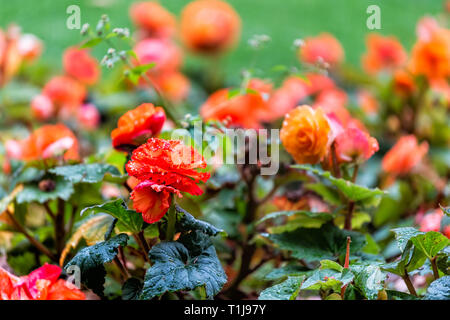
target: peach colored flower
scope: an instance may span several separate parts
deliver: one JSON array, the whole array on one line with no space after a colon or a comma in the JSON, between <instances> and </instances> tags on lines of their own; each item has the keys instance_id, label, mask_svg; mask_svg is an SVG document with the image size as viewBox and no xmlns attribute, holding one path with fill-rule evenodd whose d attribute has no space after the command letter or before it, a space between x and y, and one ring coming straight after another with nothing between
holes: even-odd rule
<instances>
[{"instance_id":1,"label":"peach colored flower","mask_svg":"<svg viewBox=\"0 0 450 320\"><path fill-rule=\"evenodd\" d=\"M95 84L98 80L100 75L100 70L98 62L95 58L90 55L87 49L81 49L74 47L66 49L63 55L63 66L65 71L68 75L81 82L87 85L91 85Z\"/></svg>"},{"instance_id":2,"label":"peach colored flower","mask_svg":"<svg viewBox=\"0 0 450 320\"><path fill-rule=\"evenodd\" d=\"M322 61L332 66L336 65L340 63L344 60L344 51L339 41L332 35L328 33L322 33L315 37L310 37L306 38L303 45L299 47L298 56L301 61L311 64L316 64Z\"/></svg>"},{"instance_id":3,"label":"peach colored flower","mask_svg":"<svg viewBox=\"0 0 450 320\"><path fill-rule=\"evenodd\" d=\"M328 151L331 141L331 127L323 111L320 107L314 110L310 106L304 105L294 109L287 114L283 123L280 133L280 138L284 147L292 156L297 163L303 164L305 163L314 164L322 160Z\"/></svg>"},{"instance_id":4,"label":"peach colored flower","mask_svg":"<svg viewBox=\"0 0 450 320\"><path fill-rule=\"evenodd\" d=\"M173 36L176 31L176 20L175 16L157 2L155 1L148 1L142 2L133 3L130 9L130 16L133 23L146 32L146 37L160 37L164 38Z\"/></svg>"},{"instance_id":5,"label":"peach colored flower","mask_svg":"<svg viewBox=\"0 0 450 320\"><path fill-rule=\"evenodd\" d=\"M407 54L400 42L394 36L383 36L376 33L370 33L367 38L366 43L368 52L362 56L362 64L365 71L372 74L385 70L391 71L404 65L407 61Z\"/></svg>"},{"instance_id":6,"label":"peach colored flower","mask_svg":"<svg viewBox=\"0 0 450 320\"><path fill-rule=\"evenodd\" d=\"M216 54L228 49L236 43L239 37L241 24L239 16L231 6L226 2L219 0L196 0L188 4L183 10L181 16L181 36L184 43L191 50L199 53L208 54Z\"/></svg>"},{"instance_id":7,"label":"peach colored flower","mask_svg":"<svg viewBox=\"0 0 450 320\"><path fill-rule=\"evenodd\" d=\"M165 97L172 101L177 102L181 101L187 98L190 90L190 82L188 78L182 73L177 71L171 72L165 72L161 74L154 77L155 83L163 93Z\"/></svg>"},{"instance_id":8,"label":"peach colored flower","mask_svg":"<svg viewBox=\"0 0 450 320\"><path fill-rule=\"evenodd\" d=\"M78 147L79 149L78 141L72 131L62 124L57 124L55 125L46 125L36 130L27 138L21 141L9 140L6 143L7 156L12 159L17 159L25 161L29 161L50 158L64 154L64 160L79 160Z\"/></svg>"},{"instance_id":9,"label":"peach colored flower","mask_svg":"<svg viewBox=\"0 0 450 320\"><path fill-rule=\"evenodd\" d=\"M351 126L346 128L343 132L338 135L335 140L337 157L339 162L350 162L361 163L368 160L375 152L379 150L379 146L377 140L369 135L366 131L360 129L354 126Z\"/></svg>"},{"instance_id":10,"label":"peach colored flower","mask_svg":"<svg viewBox=\"0 0 450 320\"><path fill-rule=\"evenodd\" d=\"M396 175L401 174L406 174L410 172L422 159L428 151L428 143L424 142L419 145L417 139L414 135L402 136L393 147L387 152L383 158L382 163L382 169L386 172Z\"/></svg>"}]
</instances>

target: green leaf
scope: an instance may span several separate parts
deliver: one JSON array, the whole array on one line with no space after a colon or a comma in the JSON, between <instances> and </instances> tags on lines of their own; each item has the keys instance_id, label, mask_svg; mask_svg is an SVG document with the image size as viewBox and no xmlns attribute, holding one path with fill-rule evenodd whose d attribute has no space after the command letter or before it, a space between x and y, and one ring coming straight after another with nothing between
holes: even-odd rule
<instances>
[{"instance_id":1,"label":"green leaf","mask_svg":"<svg viewBox=\"0 0 450 320\"><path fill-rule=\"evenodd\" d=\"M85 214L106 213L118 219L118 226L120 230L124 231L128 231L133 233L137 233L142 230L143 223L143 219L141 214L136 212L137 211L127 209L124 200L120 199L115 200L98 205L86 208L81 211L81 215Z\"/></svg>"},{"instance_id":2,"label":"green leaf","mask_svg":"<svg viewBox=\"0 0 450 320\"><path fill-rule=\"evenodd\" d=\"M433 231L431 231L424 234L420 234L410 239L415 246L424 252L428 259L434 258L438 253L440 251L449 245L450 241L448 238L441 233Z\"/></svg>"},{"instance_id":3,"label":"green leaf","mask_svg":"<svg viewBox=\"0 0 450 320\"><path fill-rule=\"evenodd\" d=\"M56 177L55 179L51 179L55 182L55 189L51 191L44 191L40 190L37 183L29 184L25 185L22 191L17 194L16 200L19 204L23 203L36 202L42 203L59 198L66 201L70 198L74 191L73 184L69 181L66 180L61 177Z\"/></svg>"},{"instance_id":4,"label":"green leaf","mask_svg":"<svg viewBox=\"0 0 450 320\"><path fill-rule=\"evenodd\" d=\"M312 290L327 290L331 289L334 291L339 291L344 285L348 284L353 280L354 276L349 269L345 269L341 272L335 270L329 269L318 269L302 284L301 289Z\"/></svg>"},{"instance_id":5,"label":"green leaf","mask_svg":"<svg viewBox=\"0 0 450 320\"><path fill-rule=\"evenodd\" d=\"M102 38L93 38L83 43L80 47L81 49L94 47L102 42Z\"/></svg>"},{"instance_id":6,"label":"green leaf","mask_svg":"<svg viewBox=\"0 0 450 320\"><path fill-rule=\"evenodd\" d=\"M337 262L329 260L323 260L319 262L321 263L320 269L328 269L335 270L339 272L342 272L344 268L339 264Z\"/></svg>"},{"instance_id":7,"label":"green leaf","mask_svg":"<svg viewBox=\"0 0 450 320\"><path fill-rule=\"evenodd\" d=\"M267 220L271 219L275 219L281 217L288 217L295 216L304 217L312 219L317 219L325 222L328 221L332 220L334 218L334 214L327 212L317 212L305 211L301 210L299 211L283 211L273 212L266 215L263 218L256 222L256 224L259 224Z\"/></svg>"},{"instance_id":8,"label":"green leaf","mask_svg":"<svg viewBox=\"0 0 450 320\"><path fill-rule=\"evenodd\" d=\"M129 278L124 284L122 287L122 300L138 300L140 293L142 289L143 285L142 281L136 278Z\"/></svg>"},{"instance_id":9,"label":"green leaf","mask_svg":"<svg viewBox=\"0 0 450 320\"><path fill-rule=\"evenodd\" d=\"M110 239L82 249L76 255L73 259L66 264L65 269L66 269L70 266L74 265L79 267L81 271L81 280L86 286L94 291L98 295L103 296L104 285L106 272L104 264L112 261L116 257L119 246L126 246L129 237L125 234L120 234Z\"/></svg>"},{"instance_id":10,"label":"green leaf","mask_svg":"<svg viewBox=\"0 0 450 320\"><path fill-rule=\"evenodd\" d=\"M322 183L309 183L304 185L305 188L313 191L322 197L324 201L336 206L342 204L342 202L337 192L331 188L327 186Z\"/></svg>"},{"instance_id":11,"label":"green leaf","mask_svg":"<svg viewBox=\"0 0 450 320\"><path fill-rule=\"evenodd\" d=\"M14 187L18 184L22 183L26 183L41 180L45 175L45 171L34 167L20 167L22 168L14 172L11 183L11 186Z\"/></svg>"},{"instance_id":12,"label":"green leaf","mask_svg":"<svg viewBox=\"0 0 450 320\"><path fill-rule=\"evenodd\" d=\"M131 73L139 76L151 69L157 64L153 62L151 62L151 63L139 65L131 69L130 70Z\"/></svg>"},{"instance_id":13,"label":"green leaf","mask_svg":"<svg viewBox=\"0 0 450 320\"><path fill-rule=\"evenodd\" d=\"M397 228L390 230L395 233L395 236L399 250L403 252L409 240L414 237L423 233L412 227L404 227L402 228Z\"/></svg>"},{"instance_id":14,"label":"green leaf","mask_svg":"<svg viewBox=\"0 0 450 320\"><path fill-rule=\"evenodd\" d=\"M219 234L226 237L226 233L223 229L219 229L207 222L195 219L192 215L185 210L180 207L181 206L176 205L176 211L183 214L182 218L181 218L178 226L177 226L180 231L197 230L202 232L209 236L215 236Z\"/></svg>"},{"instance_id":15,"label":"green leaf","mask_svg":"<svg viewBox=\"0 0 450 320\"><path fill-rule=\"evenodd\" d=\"M378 292L384 289L384 282L386 278L386 273L381 270L380 266L376 265L364 265L354 264L350 265L350 269L355 276L354 281L355 286L359 288L364 295L370 300L376 300L378 297Z\"/></svg>"},{"instance_id":16,"label":"green leaf","mask_svg":"<svg viewBox=\"0 0 450 320\"><path fill-rule=\"evenodd\" d=\"M292 265L287 265L283 267L274 269L267 274L264 278L266 280L276 280L287 277L288 276L294 276L307 275L312 272L307 268L302 266L296 265L294 265L290 264Z\"/></svg>"},{"instance_id":17,"label":"green leaf","mask_svg":"<svg viewBox=\"0 0 450 320\"><path fill-rule=\"evenodd\" d=\"M304 281L305 276L294 277L289 276L285 281L278 284L268 288L262 291L258 299L259 300L295 300L300 290L303 281Z\"/></svg>"},{"instance_id":18,"label":"green leaf","mask_svg":"<svg viewBox=\"0 0 450 320\"><path fill-rule=\"evenodd\" d=\"M214 248L212 244L202 250L196 254L192 254L185 245L179 242L162 242L151 248L149 256L153 264L146 272L144 284L140 299L148 300L167 292L175 292L181 290L193 290L201 286L205 286L207 298L211 298L219 292L227 280L226 276L219 261Z\"/></svg>"},{"instance_id":19,"label":"green leaf","mask_svg":"<svg viewBox=\"0 0 450 320\"><path fill-rule=\"evenodd\" d=\"M366 242L364 235L353 231L342 230L329 223L318 229L313 229L299 228L293 231L286 232L279 234L262 234L277 245L280 249L292 251L292 256L299 259L303 259L307 261L319 261L325 259L334 259L341 255L345 255L347 236L350 236L352 241L351 248L352 253L360 251L364 246Z\"/></svg>"},{"instance_id":20,"label":"green leaf","mask_svg":"<svg viewBox=\"0 0 450 320\"><path fill-rule=\"evenodd\" d=\"M401 276L405 275L405 271L409 272L417 269L421 267L426 261L426 257L422 251L413 246L412 242L408 241L404 249L401 257L399 260L381 265L381 269Z\"/></svg>"},{"instance_id":21,"label":"green leaf","mask_svg":"<svg viewBox=\"0 0 450 320\"><path fill-rule=\"evenodd\" d=\"M118 169L112 165L99 163L95 163L91 164L82 164L63 166L56 167L48 171L52 173L63 177L67 180L75 184L78 183L96 183L102 181L106 175L119 176L121 175Z\"/></svg>"},{"instance_id":22,"label":"green leaf","mask_svg":"<svg viewBox=\"0 0 450 320\"><path fill-rule=\"evenodd\" d=\"M431 283L427 290L427 292L423 299L426 300L450 300L450 276L444 276L436 280Z\"/></svg>"},{"instance_id":23,"label":"green leaf","mask_svg":"<svg viewBox=\"0 0 450 320\"><path fill-rule=\"evenodd\" d=\"M366 200L373 200L371 198L380 196L387 193L377 188L372 189L357 185L349 181L344 179L336 178L332 176L330 172L314 168L308 165L294 165L290 167L304 170L309 171L324 178L341 191L348 200L356 202Z\"/></svg>"}]
</instances>

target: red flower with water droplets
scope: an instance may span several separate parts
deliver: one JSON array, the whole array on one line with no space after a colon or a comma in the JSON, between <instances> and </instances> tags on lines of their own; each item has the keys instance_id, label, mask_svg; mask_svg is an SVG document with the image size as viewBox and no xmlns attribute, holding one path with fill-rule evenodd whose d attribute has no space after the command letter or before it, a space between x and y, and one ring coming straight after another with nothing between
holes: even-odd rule
<instances>
[{"instance_id":1,"label":"red flower with water droplets","mask_svg":"<svg viewBox=\"0 0 450 320\"><path fill-rule=\"evenodd\" d=\"M137 211L142 213L145 221L149 223L153 223L161 219L170 207L171 198L170 194L176 194L181 198L181 192L186 192L192 195L201 195L204 191L196 184L201 181L205 182L210 178L210 173L206 172L199 172L196 170L206 168L206 163L204 159L193 147L184 145L181 141L175 140L167 140L156 138L150 138L147 143L142 145L133 151L131 159L126 165L126 169L129 175L136 178L139 182L133 189L131 196L133 200L133 208Z\"/></svg>"}]
</instances>

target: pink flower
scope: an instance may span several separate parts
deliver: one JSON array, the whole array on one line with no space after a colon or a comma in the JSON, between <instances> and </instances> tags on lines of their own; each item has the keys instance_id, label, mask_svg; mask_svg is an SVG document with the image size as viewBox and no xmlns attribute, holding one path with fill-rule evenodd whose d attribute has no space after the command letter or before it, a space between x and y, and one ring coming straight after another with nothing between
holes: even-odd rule
<instances>
[{"instance_id":1,"label":"pink flower","mask_svg":"<svg viewBox=\"0 0 450 320\"><path fill-rule=\"evenodd\" d=\"M34 97L32 101L31 102L31 107L33 116L40 120L46 120L50 118L54 115L55 109L55 108L51 99L44 95L39 95L35 97Z\"/></svg>"},{"instance_id":2,"label":"pink flower","mask_svg":"<svg viewBox=\"0 0 450 320\"><path fill-rule=\"evenodd\" d=\"M379 148L377 140L369 135L368 133L356 127L352 126L345 129L342 133L337 136L335 140L337 157L340 162L353 162L360 163L368 160Z\"/></svg>"},{"instance_id":3,"label":"pink flower","mask_svg":"<svg viewBox=\"0 0 450 320\"><path fill-rule=\"evenodd\" d=\"M430 213L425 215L420 222L420 231L426 232L430 231L434 231L439 232L441 228L441 222L443 217L443 213L441 209L437 209Z\"/></svg>"},{"instance_id":4,"label":"pink flower","mask_svg":"<svg viewBox=\"0 0 450 320\"><path fill-rule=\"evenodd\" d=\"M95 105L88 103L90 104L84 104L78 111L78 120L82 127L87 130L93 130L97 128L100 122L100 114L98 110L95 106Z\"/></svg>"}]
</instances>

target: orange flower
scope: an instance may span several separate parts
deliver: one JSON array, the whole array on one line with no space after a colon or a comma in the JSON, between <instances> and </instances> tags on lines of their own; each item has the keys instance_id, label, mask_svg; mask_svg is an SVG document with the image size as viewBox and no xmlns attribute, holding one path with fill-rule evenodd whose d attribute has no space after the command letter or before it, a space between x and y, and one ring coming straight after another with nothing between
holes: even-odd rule
<instances>
[{"instance_id":1,"label":"orange flower","mask_svg":"<svg viewBox=\"0 0 450 320\"><path fill-rule=\"evenodd\" d=\"M341 133L337 136L335 140L337 157L340 162L352 162L361 163L368 160L379 148L377 140L369 135L366 131L360 129L354 126L349 126Z\"/></svg>"},{"instance_id":2,"label":"orange flower","mask_svg":"<svg viewBox=\"0 0 450 320\"><path fill-rule=\"evenodd\" d=\"M63 55L63 65L66 73L77 80L87 85L91 85L95 84L98 80L100 73L100 71L97 60L89 54L87 49L81 49L74 47L66 49Z\"/></svg>"},{"instance_id":3,"label":"orange flower","mask_svg":"<svg viewBox=\"0 0 450 320\"><path fill-rule=\"evenodd\" d=\"M181 101L187 98L190 88L190 84L189 79L180 72L175 71L173 72L166 72L159 75L155 77L156 85L160 88L163 93L169 100L177 102Z\"/></svg>"},{"instance_id":4,"label":"orange flower","mask_svg":"<svg viewBox=\"0 0 450 320\"><path fill-rule=\"evenodd\" d=\"M147 143L142 145L133 151L131 159L126 165L126 169L129 175L136 178L139 182L133 189L131 196L133 203L133 208L137 211L143 214L144 221L151 223L157 222L162 218L169 208L171 204L171 194L176 194L181 198L181 192L187 192L193 195L200 195L204 192L196 185L201 181L205 182L209 179L210 174L206 172L199 172L196 170L206 168L206 163L204 159L193 147L184 145L181 141L175 140L166 140L155 138L150 138Z\"/></svg>"},{"instance_id":5,"label":"orange flower","mask_svg":"<svg viewBox=\"0 0 450 320\"><path fill-rule=\"evenodd\" d=\"M338 122L345 126L350 120L351 116L349 112L345 107L347 100L347 95L344 91L337 88L323 90L319 93L314 103L313 108L321 107L329 119L332 115L332 117L338 120Z\"/></svg>"},{"instance_id":6,"label":"orange flower","mask_svg":"<svg viewBox=\"0 0 450 320\"><path fill-rule=\"evenodd\" d=\"M180 66L182 62L182 54L178 47L170 40L164 39L150 38L152 39L146 39L138 42L134 48L135 53L138 58L138 64L142 65L144 64L155 63L155 66L149 70L148 74L151 75L156 73L173 71L177 70Z\"/></svg>"},{"instance_id":7,"label":"orange flower","mask_svg":"<svg viewBox=\"0 0 450 320\"><path fill-rule=\"evenodd\" d=\"M298 56L301 61L306 63L313 64L319 63L322 61L332 66L336 65L342 62L344 58L344 51L341 45L337 39L332 35L328 33L322 33L316 37L310 37L306 38L303 45L299 47Z\"/></svg>"},{"instance_id":8,"label":"orange flower","mask_svg":"<svg viewBox=\"0 0 450 320\"><path fill-rule=\"evenodd\" d=\"M422 159L428 151L428 145L425 141L419 145L417 139L414 135L402 136L393 147L387 152L382 161L382 167L384 171L395 175L400 174L406 174L410 172Z\"/></svg>"},{"instance_id":9,"label":"orange flower","mask_svg":"<svg viewBox=\"0 0 450 320\"><path fill-rule=\"evenodd\" d=\"M86 96L86 88L82 84L75 80L67 76L55 76L44 86L42 94L48 97L57 107L68 106L79 106L82 102Z\"/></svg>"},{"instance_id":10,"label":"orange flower","mask_svg":"<svg viewBox=\"0 0 450 320\"><path fill-rule=\"evenodd\" d=\"M57 124L55 125L46 125L36 130L27 138L21 141L9 140L6 143L6 149L8 157L13 159L17 159L25 161L29 161L50 158L63 154L65 160L79 160L78 145L78 141L72 131L62 124Z\"/></svg>"},{"instance_id":11,"label":"orange flower","mask_svg":"<svg viewBox=\"0 0 450 320\"><path fill-rule=\"evenodd\" d=\"M303 164L307 163L314 164L322 160L328 151L331 141L331 127L323 111L320 107L315 110L309 106L304 105L296 108L287 114L283 123L280 133L280 138L285 149L290 153L297 163Z\"/></svg>"},{"instance_id":12,"label":"orange flower","mask_svg":"<svg viewBox=\"0 0 450 320\"><path fill-rule=\"evenodd\" d=\"M58 279L61 274L61 268L57 266L45 263L43 266L33 271L28 276L18 277L11 274L2 268L0 266L0 300L85 300L85 295L74 285L62 279Z\"/></svg>"},{"instance_id":13,"label":"orange flower","mask_svg":"<svg viewBox=\"0 0 450 320\"><path fill-rule=\"evenodd\" d=\"M189 3L183 10L181 17L181 36L184 43L192 50L199 53L210 54L220 53L229 48L238 40L240 31L241 23L239 16L235 11L228 3L218 0L197 0Z\"/></svg>"},{"instance_id":14,"label":"orange flower","mask_svg":"<svg viewBox=\"0 0 450 320\"><path fill-rule=\"evenodd\" d=\"M407 60L407 55L401 43L393 36L382 36L376 33L370 33L367 38L366 43L368 51L362 58L362 64L367 73L373 74L385 70L392 70L405 64Z\"/></svg>"},{"instance_id":15,"label":"orange flower","mask_svg":"<svg viewBox=\"0 0 450 320\"><path fill-rule=\"evenodd\" d=\"M112 143L114 148L127 150L126 145L136 146L144 142L150 137L155 136L159 134L166 119L164 110L160 107L154 107L154 105L150 103L145 103L132 110L128 111L118 119L118 127L111 132Z\"/></svg>"},{"instance_id":16,"label":"orange flower","mask_svg":"<svg viewBox=\"0 0 450 320\"><path fill-rule=\"evenodd\" d=\"M130 9L130 16L134 24L145 31L147 37L171 37L176 31L176 21L175 16L158 3L153 1L149 1L145 2L139 2L132 5Z\"/></svg>"},{"instance_id":17,"label":"orange flower","mask_svg":"<svg viewBox=\"0 0 450 320\"><path fill-rule=\"evenodd\" d=\"M444 79L450 76L450 30L443 29L439 29L430 34L427 41L419 40L414 46L412 50L412 55L410 64L410 68L413 74L420 75L424 75L431 81L438 79Z\"/></svg>"},{"instance_id":18,"label":"orange flower","mask_svg":"<svg viewBox=\"0 0 450 320\"><path fill-rule=\"evenodd\" d=\"M244 94L240 94L229 98L230 89L221 89L212 94L200 108L200 115L206 120L229 120L232 125L239 126L246 128L259 128L261 125L261 121L270 109L267 102L268 97L267 86L261 79L252 79L246 88L253 90Z\"/></svg>"},{"instance_id":19,"label":"orange flower","mask_svg":"<svg viewBox=\"0 0 450 320\"><path fill-rule=\"evenodd\" d=\"M414 80L411 74L405 70L401 69L395 71L393 79L394 84L394 90L399 94L405 96L407 96L411 94L415 91L415 85Z\"/></svg>"}]
</instances>

